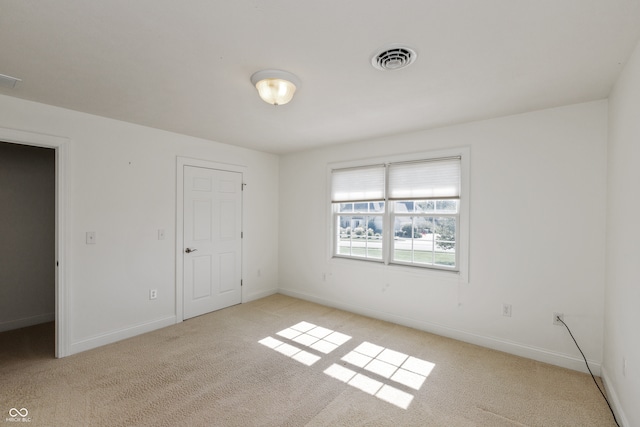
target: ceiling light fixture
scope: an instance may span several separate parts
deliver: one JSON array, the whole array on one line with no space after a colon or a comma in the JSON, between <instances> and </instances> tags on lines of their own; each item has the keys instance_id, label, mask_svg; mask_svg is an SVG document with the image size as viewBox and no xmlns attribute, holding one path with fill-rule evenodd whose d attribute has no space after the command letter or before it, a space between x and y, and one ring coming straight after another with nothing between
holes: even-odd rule
<instances>
[{"instance_id":1,"label":"ceiling light fixture","mask_svg":"<svg viewBox=\"0 0 640 427\"><path fill-rule=\"evenodd\" d=\"M251 76L251 81L258 91L261 98L266 102L273 105L284 105L291 101L296 90L300 85L300 80L294 75L288 72L279 70L263 70L255 73Z\"/></svg>"}]
</instances>

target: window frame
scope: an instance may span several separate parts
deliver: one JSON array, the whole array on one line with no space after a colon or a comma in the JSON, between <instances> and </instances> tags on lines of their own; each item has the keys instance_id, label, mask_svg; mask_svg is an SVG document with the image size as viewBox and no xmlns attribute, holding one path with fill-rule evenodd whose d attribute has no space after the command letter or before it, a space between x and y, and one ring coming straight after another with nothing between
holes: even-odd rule
<instances>
[{"instance_id":1,"label":"window frame","mask_svg":"<svg viewBox=\"0 0 640 427\"><path fill-rule=\"evenodd\" d=\"M350 263L354 261L365 261L367 265L392 268L414 273L439 275L444 278L456 277L458 282L468 283L469 263L469 181L470 151L469 147L459 147L454 149L436 150L427 152L331 163L327 165L327 184L328 214L327 253L328 261L332 263ZM334 209L331 194L332 171L336 169L361 168L383 164L437 160L451 157L460 157L460 195L458 203L458 210L456 214L448 214L435 212L415 212L404 214L400 214L393 212L396 200L389 200L386 194L384 200L379 200L385 203L385 209L382 213L383 223L383 233L382 260L350 255L342 255L338 253L339 226L338 219L341 215L338 209ZM399 216L409 217L426 216L437 217L456 216L456 268L451 268L434 264L424 264L408 263L393 260L394 241L394 219ZM365 216L371 214L365 213L346 213L341 216L358 215Z\"/></svg>"}]
</instances>

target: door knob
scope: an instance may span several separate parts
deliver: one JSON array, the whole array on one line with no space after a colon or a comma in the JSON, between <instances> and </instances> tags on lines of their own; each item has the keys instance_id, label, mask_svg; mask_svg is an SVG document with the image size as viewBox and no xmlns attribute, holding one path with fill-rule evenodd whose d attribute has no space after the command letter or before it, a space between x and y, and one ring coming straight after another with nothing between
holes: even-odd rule
<instances>
[{"instance_id":1,"label":"door knob","mask_svg":"<svg viewBox=\"0 0 640 427\"><path fill-rule=\"evenodd\" d=\"M189 253L197 251L197 249L194 249L188 248L184 251L187 253Z\"/></svg>"}]
</instances>

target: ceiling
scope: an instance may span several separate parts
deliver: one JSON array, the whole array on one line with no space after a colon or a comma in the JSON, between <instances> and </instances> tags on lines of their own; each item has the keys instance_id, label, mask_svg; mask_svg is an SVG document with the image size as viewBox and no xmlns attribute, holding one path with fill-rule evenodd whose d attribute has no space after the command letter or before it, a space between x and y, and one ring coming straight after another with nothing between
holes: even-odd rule
<instances>
[{"instance_id":1,"label":"ceiling","mask_svg":"<svg viewBox=\"0 0 640 427\"><path fill-rule=\"evenodd\" d=\"M606 98L623 66L640 38L640 0L231 0L103 0L0 0L0 73L23 79L14 89L0 86L3 94L221 142L274 153L285 153L326 145L395 134L562 105ZM302 83L291 104L275 107L261 101L249 78L254 72L271 67L296 73ZM418 58L409 68L385 72L372 68L370 58L378 49L398 42L416 50Z\"/></svg>"}]
</instances>

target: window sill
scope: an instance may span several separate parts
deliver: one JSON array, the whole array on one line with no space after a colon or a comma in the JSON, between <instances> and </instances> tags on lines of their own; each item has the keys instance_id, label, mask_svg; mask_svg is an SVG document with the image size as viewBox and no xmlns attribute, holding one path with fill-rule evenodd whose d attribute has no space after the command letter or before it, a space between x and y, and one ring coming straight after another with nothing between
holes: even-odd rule
<instances>
[{"instance_id":1,"label":"window sill","mask_svg":"<svg viewBox=\"0 0 640 427\"><path fill-rule=\"evenodd\" d=\"M376 269L382 271L409 275L417 277L434 279L444 281L460 284L468 284L468 280L464 280L464 275L459 271L450 270L401 264L386 264L381 260L373 260L336 256L332 256L329 261L331 264L339 266L354 266L354 263L364 268Z\"/></svg>"}]
</instances>

